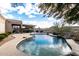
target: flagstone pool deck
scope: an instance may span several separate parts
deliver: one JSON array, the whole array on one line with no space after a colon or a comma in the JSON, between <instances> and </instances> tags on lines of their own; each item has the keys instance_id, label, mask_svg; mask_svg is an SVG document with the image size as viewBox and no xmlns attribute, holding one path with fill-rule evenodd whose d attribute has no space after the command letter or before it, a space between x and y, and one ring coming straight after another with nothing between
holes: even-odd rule
<instances>
[{"instance_id":1,"label":"flagstone pool deck","mask_svg":"<svg viewBox=\"0 0 79 59\"><path fill-rule=\"evenodd\" d=\"M32 37L29 33L24 33L22 34L14 34L11 36L15 37L15 38L11 40L0 46L0 56L24 56L27 55L23 53L16 48L17 44L23 40L25 39L23 37L29 38Z\"/></svg>"},{"instance_id":2,"label":"flagstone pool deck","mask_svg":"<svg viewBox=\"0 0 79 59\"><path fill-rule=\"evenodd\" d=\"M65 40L67 41L67 43L71 46L72 50L72 54L75 55L79 56L79 44L77 44L74 40L70 39Z\"/></svg>"},{"instance_id":3,"label":"flagstone pool deck","mask_svg":"<svg viewBox=\"0 0 79 59\"><path fill-rule=\"evenodd\" d=\"M27 56L27 55L20 51L16 48L17 44L23 40L25 39L22 37L28 38L33 37L29 34L31 33L23 33L21 34L14 34L11 36L15 37L15 38L7 42L0 46L0 56ZM71 39L68 39L66 40L71 47L72 49L72 53L73 53L79 56L79 46L75 41Z\"/></svg>"}]
</instances>

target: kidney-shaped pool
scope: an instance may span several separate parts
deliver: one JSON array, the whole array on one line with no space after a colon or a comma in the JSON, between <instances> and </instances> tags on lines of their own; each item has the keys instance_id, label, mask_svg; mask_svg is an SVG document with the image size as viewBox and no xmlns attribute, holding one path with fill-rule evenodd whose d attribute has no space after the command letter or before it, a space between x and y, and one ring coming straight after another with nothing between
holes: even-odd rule
<instances>
[{"instance_id":1,"label":"kidney-shaped pool","mask_svg":"<svg viewBox=\"0 0 79 59\"><path fill-rule=\"evenodd\" d=\"M17 45L17 48L21 51L27 54L27 55L34 56L55 56L66 55L71 53L71 49L69 45L67 43L65 39L61 37L55 37L57 36L53 37L52 37L48 35L33 35L33 37L22 41Z\"/></svg>"}]
</instances>

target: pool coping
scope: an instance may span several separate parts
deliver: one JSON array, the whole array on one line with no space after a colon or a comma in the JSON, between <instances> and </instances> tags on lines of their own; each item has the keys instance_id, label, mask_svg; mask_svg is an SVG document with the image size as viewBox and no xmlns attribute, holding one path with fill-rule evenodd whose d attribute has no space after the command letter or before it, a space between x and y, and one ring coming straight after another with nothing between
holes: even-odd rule
<instances>
[{"instance_id":1,"label":"pool coping","mask_svg":"<svg viewBox=\"0 0 79 59\"><path fill-rule=\"evenodd\" d=\"M23 41L27 40L28 39L32 38L32 36L28 38L26 38L18 43L16 46L16 50L17 49L21 52L25 54L25 53L18 48L19 46L22 42ZM28 56L29 56L29 55L28 54Z\"/></svg>"}]
</instances>

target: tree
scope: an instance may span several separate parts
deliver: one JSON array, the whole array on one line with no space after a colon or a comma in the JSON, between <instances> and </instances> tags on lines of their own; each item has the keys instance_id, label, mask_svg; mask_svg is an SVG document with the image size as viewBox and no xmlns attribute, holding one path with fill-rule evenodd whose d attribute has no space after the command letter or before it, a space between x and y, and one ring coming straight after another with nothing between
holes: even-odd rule
<instances>
[{"instance_id":1,"label":"tree","mask_svg":"<svg viewBox=\"0 0 79 59\"><path fill-rule=\"evenodd\" d=\"M42 12L48 16L48 17L52 17L51 16L58 18L56 19L64 18L64 22L65 20L66 22L71 24L78 23L79 19L79 4L75 3L77 4L69 3L40 3L38 7L40 8L40 12Z\"/></svg>"},{"instance_id":2,"label":"tree","mask_svg":"<svg viewBox=\"0 0 79 59\"><path fill-rule=\"evenodd\" d=\"M63 36L68 37L65 35L70 35L72 31L72 29L68 26L64 26L64 23L62 23L60 27L60 23L55 22L57 23L53 24L55 25L51 27L48 29L52 30L53 33L55 33L60 36Z\"/></svg>"}]
</instances>

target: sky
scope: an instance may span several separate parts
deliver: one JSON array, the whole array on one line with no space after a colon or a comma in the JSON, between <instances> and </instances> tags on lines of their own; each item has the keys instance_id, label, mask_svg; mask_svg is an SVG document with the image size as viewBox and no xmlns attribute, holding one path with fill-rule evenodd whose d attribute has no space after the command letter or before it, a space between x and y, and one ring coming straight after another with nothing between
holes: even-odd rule
<instances>
[{"instance_id":1,"label":"sky","mask_svg":"<svg viewBox=\"0 0 79 59\"><path fill-rule=\"evenodd\" d=\"M42 12L38 12L41 10L38 8L38 3L18 3L20 4L13 6L15 5L11 5L11 3L4 3L6 4L0 3L0 6L1 14L6 18L20 20L22 20L23 24L29 24L36 25L36 28L40 27L41 28L48 28L52 26L56 21L55 18L51 17L49 17L49 18L45 16L44 18L44 14Z\"/></svg>"},{"instance_id":2,"label":"sky","mask_svg":"<svg viewBox=\"0 0 79 59\"><path fill-rule=\"evenodd\" d=\"M41 10L38 8L39 3L20 3L17 5L11 5L11 3L0 3L0 10L2 11L0 11L2 15L6 18L11 19L20 20L24 23L22 24L26 24L37 25L34 27L39 28L39 27L42 28L48 28L52 26L57 22L61 23L62 21L61 20L63 19L57 20L56 19L52 17L49 17L45 16L44 18L44 14L42 12L38 12Z\"/></svg>"},{"instance_id":3,"label":"sky","mask_svg":"<svg viewBox=\"0 0 79 59\"><path fill-rule=\"evenodd\" d=\"M11 2L15 3L16 2L21 2L25 3L23 2L30 3L78 3L79 1L79 0L1 0L0 2L2 3L7 2L5 3L9 2L7 3Z\"/></svg>"}]
</instances>

